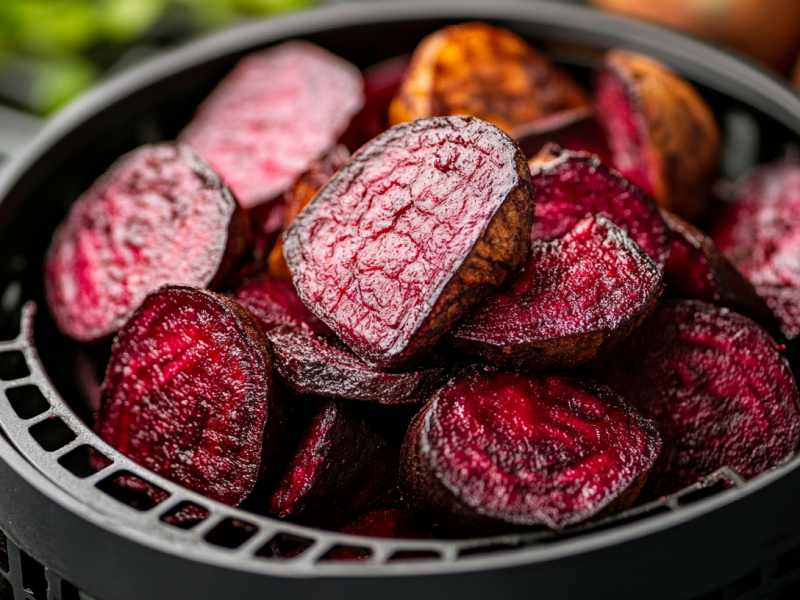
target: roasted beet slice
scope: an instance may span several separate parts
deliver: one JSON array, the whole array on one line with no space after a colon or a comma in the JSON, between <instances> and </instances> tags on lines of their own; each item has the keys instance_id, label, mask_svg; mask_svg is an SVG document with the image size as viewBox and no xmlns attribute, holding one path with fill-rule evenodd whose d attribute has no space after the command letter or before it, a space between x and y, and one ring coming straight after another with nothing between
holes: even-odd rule
<instances>
[{"instance_id":1,"label":"roasted beet slice","mask_svg":"<svg viewBox=\"0 0 800 600\"><path fill-rule=\"evenodd\" d=\"M659 268L663 270L669 251L669 233L655 203L634 185L601 163L598 157L581 152L562 150L557 146L549 145L531 161L532 181L537 193L537 203L536 214L531 233L532 240L548 241L560 238L572 229L578 221L596 214L604 215L621 228L655 261Z\"/></svg>"},{"instance_id":2,"label":"roasted beet slice","mask_svg":"<svg viewBox=\"0 0 800 600\"><path fill-rule=\"evenodd\" d=\"M270 49L247 55L225 78L199 108L192 122L181 132L179 139L195 147L223 177L244 207L249 208L274 198L286 191L303 171L332 148L363 104L363 83L359 71L350 63L309 42L290 41Z\"/></svg>"},{"instance_id":3,"label":"roasted beet slice","mask_svg":"<svg viewBox=\"0 0 800 600\"><path fill-rule=\"evenodd\" d=\"M239 206L228 188L195 151L183 144L162 143L141 147L123 156L79 198L55 233L47 255L45 280L48 306L60 330L78 341L93 341L109 337L120 328L148 293L167 283L216 288L223 286L238 271L252 244L248 215Z\"/></svg>"},{"instance_id":4,"label":"roasted beet slice","mask_svg":"<svg viewBox=\"0 0 800 600\"><path fill-rule=\"evenodd\" d=\"M628 51L614 50L607 53L603 68L596 76L595 93L598 117L606 130L608 142L612 150L615 166L626 177L656 199L661 206L686 219L695 220L704 213L712 180L715 174L721 146L719 131L712 110L694 87L655 59Z\"/></svg>"},{"instance_id":5,"label":"roasted beet slice","mask_svg":"<svg viewBox=\"0 0 800 600\"><path fill-rule=\"evenodd\" d=\"M417 370L389 373L368 365L332 335L318 335L311 331L287 327L279 327L269 332L268 337L272 346L275 368L284 383L299 393L377 402L388 404L425 402L443 382L447 374L447 369L444 364L436 362L420 366Z\"/></svg>"},{"instance_id":6,"label":"roasted beet slice","mask_svg":"<svg viewBox=\"0 0 800 600\"><path fill-rule=\"evenodd\" d=\"M259 480L267 477L281 451L284 413L280 397L275 395L268 345L254 318L238 304L212 292L195 288L167 286L148 296L115 339L103 387L103 406L94 428L102 439L138 463L167 478L218 501L236 506L249 494Z\"/></svg>"},{"instance_id":7,"label":"roasted beet slice","mask_svg":"<svg viewBox=\"0 0 800 600\"><path fill-rule=\"evenodd\" d=\"M398 448L391 444L363 420L352 413L339 401L330 400L321 405L304 436L296 455L269 501L269 513L302 524L336 528L351 522L371 507L397 483Z\"/></svg>"},{"instance_id":8,"label":"roasted beet slice","mask_svg":"<svg viewBox=\"0 0 800 600\"><path fill-rule=\"evenodd\" d=\"M711 239L696 227L663 209L662 215L670 231L670 252L664 274L667 295L674 298L695 299L717 306L726 307L753 320L774 336L780 336L780 323L765 302L757 293L753 286L722 254Z\"/></svg>"},{"instance_id":9,"label":"roasted beet slice","mask_svg":"<svg viewBox=\"0 0 800 600\"><path fill-rule=\"evenodd\" d=\"M661 302L651 317L623 345L618 353L597 367L595 373L654 422L663 440L662 453L653 469L648 485L657 495L671 493L726 465L745 478L750 478L778 464L793 452L800 438L800 397L789 366L774 340L762 329L745 317L696 301L678 300Z\"/></svg>"},{"instance_id":10,"label":"roasted beet slice","mask_svg":"<svg viewBox=\"0 0 800 600\"><path fill-rule=\"evenodd\" d=\"M408 509L395 508L380 510L375 510L362 515L349 525L340 530L344 533L363 536L389 538L412 539L422 539L432 537L429 531L420 524L410 513Z\"/></svg>"},{"instance_id":11,"label":"roasted beet slice","mask_svg":"<svg viewBox=\"0 0 800 600\"><path fill-rule=\"evenodd\" d=\"M452 325L523 263L530 246L530 230L534 207L528 164L514 142L494 125L469 117L440 117L419 120L394 127L362 147L317 194L284 236L284 253L302 301L363 359L379 367L404 368L421 358Z\"/></svg>"},{"instance_id":12,"label":"roasted beet slice","mask_svg":"<svg viewBox=\"0 0 800 600\"><path fill-rule=\"evenodd\" d=\"M428 116L469 115L491 122L509 133L516 128L557 112L590 106L588 98L563 70L552 63L521 38L509 31L482 23L475 22L446 27L424 38L417 47L405 78L390 107L389 122L393 125Z\"/></svg>"},{"instance_id":13,"label":"roasted beet slice","mask_svg":"<svg viewBox=\"0 0 800 600\"><path fill-rule=\"evenodd\" d=\"M781 322L781 329L788 339L794 339L800 335L800 163L783 160L756 168L736 182L731 191L731 202L723 211L711 231L712 236L718 247L753 285Z\"/></svg>"},{"instance_id":14,"label":"roasted beet slice","mask_svg":"<svg viewBox=\"0 0 800 600\"><path fill-rule=\"evenodd\" d=\"M435 523L449 534L491 533L541 525L558 529L584 520L605 510L626 508L635 499L658 453L660 442L656 429L624 400L607 387L556 374L531 375L500 371L491 367L474 366L452 379L416 416L404 442L401 457L400 485L415 515L424 522Z\"/></svg>"},{"instance_id":15,"label":"roasted beet slice","mask_svg":"<svg viewBox=\"0 0 800 600\"><path fill-rule=\"evenodd\" d=\"M563 369L587 362L626 338L652 309L661 291L661 276L654 262L620 229L603 216L596 216L579 222L564 238L550 242L535 242L524 268L462 321L448 336L457 347L497 362L529 369Z\"/></svg>"}]
</instances>

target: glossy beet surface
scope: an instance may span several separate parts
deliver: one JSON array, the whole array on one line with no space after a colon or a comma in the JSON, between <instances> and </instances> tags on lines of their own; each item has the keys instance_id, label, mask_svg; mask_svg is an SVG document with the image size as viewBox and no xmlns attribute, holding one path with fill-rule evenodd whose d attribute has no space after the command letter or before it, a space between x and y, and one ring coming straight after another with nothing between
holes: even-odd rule
<instances>
[{"instance_id":1,"label":"glossy beet surface","mask_svg":"<svg viewBox=\"0 0 800 600\"><path fill-rule=\"evenodd\" d=\"M601 163L597 157L549 146L532 161L532 182L537 192L537 208L531 235L532 239L546 241L559 238L572 229L579 220L601 213L628 233L630 237L646 251L662 270L669 252L669 234L654 202L637 187Z\"/></svg>"},{"instance_id":2,"label":"glossy beet surface","mask_svg":"<svg viewBox=\"0 0 800 600\"><path fill-rule=\"evenodd\" d=\"M525 266L500 289L466 317L449 336L456 346L498 362L516 365L527 369L566 368L589 361L600 352L624 339L641 321L652 308L661 291L661 276L654 262L619 228L601 215L580 221L564 238L550 242L535 242Z\"/></svg>"},{"instance_id":3,"label":"glossy beet surface","mask_svg":"<svg viewBox=\"0 0 800 600\"><path fill-rule=\"evenodd\" d=\"M663 440L662 452L647 484L657 495L673 492L726 465L745 478L751 478L788 457L794 450L800 438L800 412L798 408L798 391L788 364L773 339L749 319L699 302L678 300L662 302L651 318L630 337L616 357L610 358L596 369L596 374L655 422Z\"/></svg>"},{"instance_id":4,"label":"glossy beet surface","mask_svg":"<svg viewBox=\"0 0 800 600\"><path fill-rule=\"evenodd\" d=\"M469 367L447 384L415 418L404 442L401 464L401 487L416 515L453 533L491 532L542 525L556 529L585 520L623 498L626 505L633 501L636 493L624 494L632 486L635 493L658 455L661 440L652 425L611 389L557 374L532 375L500 371L487 366Z\"/></svg>"},{"instance_id":5,"label":"glossy beet surface","mask_svg":"<svg viewBox=\"0 0 800 600\"><path fill-rule=\"evenodd\" d=\"M420 539L432 537L430 533L413 517L407 509L394 508L372 511L363 515L347 526L340 530L346 534L376 537L393 538Z\"/></svg>"},{"instance_id":6,"label":"glossy beet surface","mask_svg":"<svg viewBox=\"0 0 800 600\"><path fill-rule=\"evenodd\" d=\"M522 263L529 247L529 233L533 210L527 162L512 140L491 124L470 117L424 118L392 128L362 147L320 191L284 236L284 254L301 298L357 355L378 366L401 368L418 360L459 317L507 277L508 273Z\"/></svg>"},{"instance_id":7,"label":"glossy beet surface","mask_svg":"<svg viewBox=\"0 0 800 600\"><path fill-rule=\"evenodd\" d=\"M563 149L588 153L597 155L601 162L608 166L613 166L612 156L606 140L604 131L595 117L594 111L587 107L560 112L538 120L532 124L516 128L511 134L525 154L532 159L549 143L554 143Z\"/></svg>"},{"instance_id":8,"label":"glossy beet surface","mask_svg":"<svg viewBox=\"0 0 800 600\"><path fill-rule=\"evenodd\" d=\"M333 147L363 103L363 85L360 73L352 64L308 42L290 41L270 49L248 55L225 78L199 108L193 120L180 134L179 139L195 147L223 177L244 207L249 208L274 198L288 189L301 173Z\"/></svg>"},{"instance_id":9,"label":"glossy beet surface","mask_svg":"<svg viewBox=\"0 0 800 600\"><path fill-rule=\"evenodd\" d=\"M115 339L103 387L103 405L94 429L102 439L148 469L213 499L237 506L251 491L270 466L278 445L282 414L279 398L275 395L268 346L253 317L234 302L206 290L169 286L149 295Z\"/></svg>"},{"instance_id":10,"label":"glossy beet surface","mask_svg":"<svg viewBox=\"0 0 800 600\"><path fill-rule=\"evenodd\" d=\"M232 273L236 272L251 241L247 217L223 182L191 148L182 144L162 143L138 148L122 157L78 199L55 233L47 255L45 277L48 306L61 332L80 341L91 341L108 337L117 331L148 293L167 283L206 287L219 285Z\"/></svg>"}]
</instances>

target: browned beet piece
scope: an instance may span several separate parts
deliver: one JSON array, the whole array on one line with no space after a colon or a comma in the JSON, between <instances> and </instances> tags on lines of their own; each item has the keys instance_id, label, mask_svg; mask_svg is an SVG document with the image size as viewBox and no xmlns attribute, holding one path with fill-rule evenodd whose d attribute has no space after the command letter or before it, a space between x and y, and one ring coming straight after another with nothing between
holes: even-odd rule
<instances>
[{"instance_id":1,"label":"browned beet piece","mask_svg":"<svg viewBox=\"0 0 800 600\"><path fill-rule=\"evenodd\" d=\"M532 182L537 193L537 208L531 234L532 240L548 241L560 238L572 229L578 221L596 214L603 214L628 234L658 265L659 269L663 270L669 251L669 232L654 202L639 189L617 173L601 163L597 157L581 152L561 150L557 145L547 145L531 162Z\"/></svg>"},{"instance_id":2,"label":"browned beet piece","mask_svg":"<svg viewBox=\"0 0 800 600\"><path fill-rule=\"evenodd\" d=\"M713 112L694 87L655 59L628 51L613 50L607 53L603 68L596 77L595 92L598 117L606 130L608 142L613 153L614 165L622 174L654 198L661 206L686 219L695 220L704 214L712 180L715 174L721 145L719 132Z\"/></svg>"},{"instance_id":3,"label":"browned beet piece","mask_svg":"<svg viewBox=\"0 0 800 600\"><path fill-rule=\"evenodd\" d=\"M231 505L238 505L270 471L282 451L284 407L275 393L268 344L251 314L231 300L206 290L175 286L166 286L148 296L115 339L103 387L104 403L94 428L102 439L138 463L163 476L213 499Z\"/></svg>"},{"instance_id":4,"label":"browned beet piece","mask_svg":"<svg viewBox=\"0 0 800 600\"><path fill-rule=\"evenodd\" d=\"M369 366L332 335L317 335L311 331L283 326L271 330L268 335L272 347L275 369L285 384L300 393L377 402L388 404L425 402L443 382L447 374L447 368L443 364L435 363L418 366L418 370L391 373Z\"/></svg>"},{"instance_id":5,"label":"browned beet piece","mask_svg":"<svg viewBox=\"0 0 800 600\"><path fill-rule=\"evenodd\" d=\"M781 330L791 341L800 335L800 164L794 161L784 160L756 168L735 183L730 203L721 214L710 231L716 245L752 284L781 322Z\"/></svg>"},{"instance_id":6,"label":"browned beet piece","mask_svg":"<svg viewBox=\"0 0 800 600\"><path fill-rule=\"evenodd\" d=\"M192 149L183 144L162 143L141 147L123 156L79 198L55 233L47 255L45 280L48 306L60 330L78 341L94 341L109 337L119 329L148 293L167 283L219 288L236 274L252 243L249 220L224 183Z\"/></svg>"},{"instance_id":7,"label":"browned beet piece","mask_svg":"<svg viewBox=\"0 0 800 600\"><path fill-rule=\"evenodd\" d=\"M531 375L500 371L491 367L473 366L456 376L416 415L404 442L401 457L400 487L415 515L423 522L435 524L448 534L492 533L543 525L556 530L589 518L605 510L624 509L634 501L661 447L658 435L650 422L640 416L626 401L607 387L556 374Z\"/></svg>"},{"instance_id":8,"label":"browned beet piece","mask_svg":"<svg viewBox=\"0 0 800 600\"><path fill-rule=\"evenodd\" d=\"M287 191L298 176L333 147L363 103L363 85L360 73L352 64L308 42L290 41L280 45L245 57L201 105L191 123L181 132L179 139L194 146L224 178L244 207L250 208L274 198Z\"/></svg>"},{"instance_id":9,"label":"browned beet piece","mask_svg":"<svg viewBox=\"0 0 800 600\"><path fill-rule=\"evenodd\" d=\"M650 319L632 335L615 356L597 366L595 373L653 421L663 440L663 449L646 486L657 494L672 493L725 465L748 479L776 465L791 455L800 439L800 397L788 364L774 340L763 330L747 318L697 301L678 300L661 302Z\"/></svg>"},{"instance_id":10,"label":"browned beet piece","mask_svg":"<svg viewBox=\"0 0 800 600\"><path fill-rule=\"evenodd\" d=\"M531 369L563 369L587 362L625 339L642 321L652 309L661 291L661 276L654 262L620 229L602 215L581 221L562 239L551 242L535 242L524 268L462 321L450 334L450 339L459 348L485 357L495 362Z\"/></svg>"},{"instance_id":11,"label":"browned beet piece","mask_svg":"<svg viewBox=\"0 0 800 600\"><path fill-rule=\"evenodd\" d=\"M662 209L661 213L670 231L670 252L664 273L667 295L674 298L694 299L721 307L725 307L750 318L774 336L780 336L780 323L749 281L729 262L707 235L686 221Z\"/></svg>"},{"instance_id":12,"label":"browned beet piece","mask_svg":"<svg viewBox=\"0 0 800 600\"><path fill-rule=\"evenodd\" d=\"M354 415L339 401L330 400L324 403L316 413L295 457L269 501L269 514L303 524L336 528L348 523L371 507L397 483L398 450L364 421Z\"/></svg>"},{"instance_id":13,"label":"browned beet piece","mask_svg":"<svg viewBox=\"0 0 800 600\"><path fill-rule=\"evenodd\" d=\"M347 526L342 528L341 532L353 535L387 538L414 539L423 539L432 537L429 531L422 526L410 513L409 509L397 508L375 510L362 515Z\"/></svg>"},{"instance_id":14,"label":"browned beet piece","mask_svg":"<svg viewBox=\"0 0 800 600\"><path fill-rule=\"evenodd\" d=\"M527 162L515 143L494 125L469 117L424 118L394 127L362 147L321 190L284 235L284 254L301 298L359 357L379 367L400 369L418 361L452 325L523 263L530 245L530 230L534 206Z\"/></svg>"}]
</instances>

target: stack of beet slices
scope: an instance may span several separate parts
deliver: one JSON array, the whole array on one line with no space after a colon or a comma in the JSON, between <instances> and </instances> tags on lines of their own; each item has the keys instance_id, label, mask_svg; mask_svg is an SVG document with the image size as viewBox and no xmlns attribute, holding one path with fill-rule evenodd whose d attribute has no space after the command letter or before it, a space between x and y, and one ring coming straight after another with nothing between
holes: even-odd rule
<instances>
[{"instance_id":1,"label":"stack of beet slices","mask_svg":"<svg viewBox=\"0 0 800 600\"><path fill-rule=\"evenodd\" d=\"M714 115L694 88L655 60L612 50L595 78L594 100L563 71L512 33L477 22L444 28L424 39L415 53L374 66L362 77L354 66L307 42L291 42L247 56L215 89L176 141L144 146L122 157L78 200L53 237L44 273L49 309L60 331L82 345L111 346L94 430L107 442L140 464L214 500L307 525L359 535L417 538L493 534L536 528L560 529L631 507L645 487L655 494L670 494L726 466L749 479L789 458L800 440L800 397L781 344L800 332L800 269L791 249L799 237L800 167L788 162L762 168L736 185L735 201L714 227L714 241L688 220L703 216L720 146ZM142 481L129 477L117 483L137 490Z\"/></svg>"}]
</instances>

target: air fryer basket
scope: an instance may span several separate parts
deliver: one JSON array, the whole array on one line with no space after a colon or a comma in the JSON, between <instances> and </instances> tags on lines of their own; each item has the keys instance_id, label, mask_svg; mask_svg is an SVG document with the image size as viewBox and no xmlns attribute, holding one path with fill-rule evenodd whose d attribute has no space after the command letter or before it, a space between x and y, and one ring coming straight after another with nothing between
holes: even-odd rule
<instances>
[{"instance_id":1,"label":"air fryer basket","mask_svg":"<svg viewBox=\"0 0 800 600\"><path fill-rule=\"evenodd\" d=\"M800 129L800 99L783 84L743 62L678 34L572 7L531 2L397 2L341 5L286 18L246 25L181 48L109 82L62 112L0 176L0 337L0 417L0 527L7 537L0 536L0 598L98 599L259 598L287 593L293 598L485 598L513 594L543 598L771 598L800 577L800 459L793 460L747 483L726 468L676 495L646 503L622 514L557 533L531 533L467 540L386 540L354 537L289 524L218 504L148 472L103 443L84 424L85 412L76 383L78 346L57 333L43 302L42 262L51 233L77 196L121 154L143 143L174 137L212 86L247 52L291 38L308 38L362 67L411 50L424 35L446 24L481 19L509 28L538 45L584 80L603 49L621 45L659 58L696 83L719 117L727 143L722 175L733 176L750 164L797 152ZM206 517L187 530L170 523L169 515L188 503L204 508ZM122 473L138 477L163 492L149 496L126 493L113 483ZM111 464L97 473L88 467L88 447L106 454ZM359 560L334 560L336 547L349 547Z\"/></svg>"}]
</instances>

